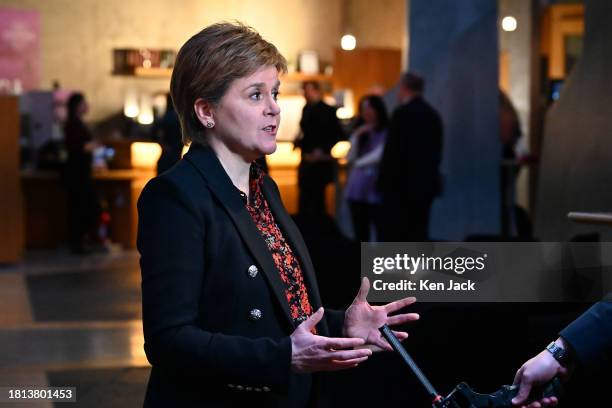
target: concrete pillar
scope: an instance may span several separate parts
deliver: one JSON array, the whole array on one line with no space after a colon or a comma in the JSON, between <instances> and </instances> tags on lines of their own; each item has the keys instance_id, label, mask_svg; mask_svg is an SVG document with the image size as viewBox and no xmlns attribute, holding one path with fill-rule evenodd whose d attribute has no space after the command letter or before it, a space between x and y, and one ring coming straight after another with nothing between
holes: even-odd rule
<instances>
[{"instance_id":1,"label":"concrete pillar","mask_svg":"<svg viewBox=\"0 0 612 408\"><path fill-rule=\"evenodd\" d=\"M443 195L434 202L430 227L430 236L435 239L460 240L471 234L500 234L500 175L501 149L499 136L498 89L498 47L497 2L489 0L410 0L410 70L423 76L426 82L425 98L441 113L445 127L442 169L445 178Z\"/></svg>"},{"instance_id":2,"label":"concrete pillar","mask_svg":"<svg viewBox=\"0 0 612 408\"><path fill-rule=\"evenodd\" d=\"M539 27L534 24L534 0L499 0L499 21L505 16L514 16L517 21L517 30L510 32L506 32L499 26L500 51L506 55L509 63L509 89L508 95L518 114L520 122L523 139L520 143L528 149L531 144L531 136L532 104L535 81L539 79L539 74L534 67L534 59L538 58L539 45L533 41L539 37L537 31ZM517 203L526 209L530 209L529 182L529 169L525 167L521 170L517 184Z\"/></svg>"}]
</instances>

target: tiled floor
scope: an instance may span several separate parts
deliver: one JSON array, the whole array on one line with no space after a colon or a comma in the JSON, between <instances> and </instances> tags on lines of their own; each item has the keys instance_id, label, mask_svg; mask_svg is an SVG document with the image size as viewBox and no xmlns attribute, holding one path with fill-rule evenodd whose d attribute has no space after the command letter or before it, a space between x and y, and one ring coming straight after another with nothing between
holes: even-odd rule
<instances>
[{"instance_id":1,"label":"tiled floor","mask_svg":"<svg viewBox=\"0 0 612 408\"><path fill-rule=\"evenodd\" d=\"M130 251L84 256L74 256L62 251L29 253L21 264L0 267L0 386L77 386L77 403L62 404L43 401L10 404L1 403L2 408L14 407L137 407L142 405L149 369L143 350L140 297L140 279L137 252Z\"/></svg>"},{"instance_id":2,"label":"tiled floor","mask_svg":"<svg viewBox=\"0 0 612 408\"><path fill-rule=\"evenodd\" d=\"M0 402L0 408L55 408L65 406L71 408L136 408L141 406L150 369L143 352L138 254L130 251L79 257L62 252L30 252L23 263L12 267L0 266L0 386L76 386L77 403L58 404L43 401L9 404ZM494 390L511 381L515 371L526 358L531 356L566 324L579 314L568 315L550 327L560 305L529 305L529 311L516 305L452 305L448 306L416 304L423 317L418 324L410 325L410 350L430 379L440 389L448 392L460 381L466 380L478 390ZM395 355L390 353L377 356L356 370L334 373L326 379L329 389L335 390L331 406L378 406L383 394L386 405L409 406L428 406L428 396ZM587 389L594 399L600 397L591 390L603 389L610 381L610 373L584 375L568 393L565 407L602 406L571 402L583 400ZM511 345L502 359L498 352L498 341ZM522 321L523 314L532 316L530 321ZM534 320L533 316L544 316L543 321ZM325 259L320 253L312 258ZM542 336L533 334L534 327Z\"/></svg>"}]
</instances>

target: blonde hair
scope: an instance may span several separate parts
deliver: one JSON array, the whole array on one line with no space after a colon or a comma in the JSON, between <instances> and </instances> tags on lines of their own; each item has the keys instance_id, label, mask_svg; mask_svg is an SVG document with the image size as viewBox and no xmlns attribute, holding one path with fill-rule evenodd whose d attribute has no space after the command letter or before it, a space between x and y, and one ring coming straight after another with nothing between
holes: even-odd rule
<instances>
[{"instance_id":1,"label":"blonde hair","mask_svg":"<svg viewBox=\"0 0 612 408\"><path fill-rule=\"evenodd\" d=\"M190 38L179 50L171 78L170 89L172 100L181 123L183 143L195 142L205 144L205 129L195 114L194 105L196 99L200 98L214 105L220 101L234 80L251 74L265 66L274 66L279 72L286 73L286 60L274 45L265 40L252 28L239 22L222 22L207 27Z\"/></svg>"}]
</instances>

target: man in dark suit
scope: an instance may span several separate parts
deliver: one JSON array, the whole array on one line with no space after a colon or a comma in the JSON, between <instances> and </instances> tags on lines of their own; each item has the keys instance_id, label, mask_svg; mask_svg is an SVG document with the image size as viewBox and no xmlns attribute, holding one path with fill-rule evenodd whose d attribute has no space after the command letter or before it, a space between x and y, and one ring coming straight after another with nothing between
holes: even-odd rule
<instances>
[{"instance_id":1,"label":"man in dark suit","mask_svg":"<svg viewBox=\"0 0 612 408\"><path fill-rule=\"evenodd\" d=\"M301 137L295 142L295 146L301 148L301 160L298 170L299 200L299 213L308 216L325 214L325 187L333 180L336 164L331 154L331 149L343 137L343 131L336 114L337 109L323 102L319 83L312 81L303 83L304 96L307 102L303 109L302 116L300 123Z\"/></svg>"},{"instance_id":2,"label":"man in dark suit","mask_svg":"<svg viewBox=\"0 0 612 408\"><path fill-rule=\"evenodd\" d=\"M440 115L421 97L425 85L421 77L411 73L406 73L401 78L398 97L400 105L394 112L390 122L388 136L380 166L378 186L383 198L379 241L397 241L418 242L427 240L430 209L434 198L441 192L439 169L441 157L443 131Z\"/></svg>"},{"instance_id":3,"label":"man in dark suit","mask_svg":"<svg viewBox=\"0 0 612 408\"><path fill-rule=\"evenodd\" d=\"M561 331L557 340L548 345L546 349L524 364L517 372L514 383L520 386L519 393L513 401L514 405L521 405L526 401L533 386L549 382L554 376L567 377L574 365L580 365L586 368L593 367L612 356L612 294L609 294L606 299L596 304ZM551 397L530 403L529 408L556 405L558 401L556 397Z\"/></svg>"}]
</instances>

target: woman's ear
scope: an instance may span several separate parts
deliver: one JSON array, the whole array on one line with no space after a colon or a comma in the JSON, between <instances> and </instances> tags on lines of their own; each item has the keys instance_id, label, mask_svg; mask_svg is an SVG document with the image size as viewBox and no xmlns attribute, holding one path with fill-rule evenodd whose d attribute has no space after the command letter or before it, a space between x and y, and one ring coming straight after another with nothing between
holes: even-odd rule
<instances>
[{"instance_id":1,"label":"woman's ear","mask_svg":"<svg viewBox=\"0 0 612 408\"><path fill-rule=\"evenodd\" d=\"M214 127L215 123L213 118L212 107L210 103L199 97L194 103L194 110L197 117L200 122L204 127L209 129Z\"/></svg>"}]
</instances>

